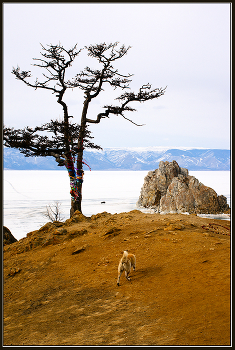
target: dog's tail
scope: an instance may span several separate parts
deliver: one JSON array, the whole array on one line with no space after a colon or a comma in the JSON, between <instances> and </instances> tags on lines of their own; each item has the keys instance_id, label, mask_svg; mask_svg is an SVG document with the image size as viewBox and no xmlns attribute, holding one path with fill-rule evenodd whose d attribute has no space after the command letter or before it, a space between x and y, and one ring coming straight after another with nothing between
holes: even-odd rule
<instances>
[{"instance_id":1,"label":"dog's tail","mask_svg":"<svg viewBox=\"0 0 235 350\"><path fill-rule=\"evenodd\" d=\"M123 254L123 258L127 258L128 254L128 251L124 251Z\"/></svg>"},{"instance_id":2,"label":"dog's tail","mask_svg":"<svg viewBox=\"0 0 235 350\"><path fill-rule=\"evenodd\" d=\"M123 253L122 260L123 262L127 262L128 252L129 251L124 251Z\"/></svg>"}]
</instances>

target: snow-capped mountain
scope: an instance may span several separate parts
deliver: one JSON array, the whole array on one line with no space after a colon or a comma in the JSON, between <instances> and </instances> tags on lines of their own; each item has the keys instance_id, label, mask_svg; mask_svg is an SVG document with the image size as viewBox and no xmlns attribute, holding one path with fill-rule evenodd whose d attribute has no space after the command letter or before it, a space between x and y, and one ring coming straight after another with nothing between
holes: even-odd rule
<instances>
[{"instance_id":1,"label":"snow-capped mountain","mask_svg":"<svg viewBox=\"0 0 235 350\"><path fill-rule=\"evenodd\" d=\"M89 165L92 170L152 170L157 169L160 161L170 161L175 160L182 167L192 171L199 170L230 170L230 150L220 149L184 148L176 149L172 148L148 147L144 148L140 147L134 148L105 148L102 150L96 150L88 149L84 151L84 160ZM61 170L65 167L58 167L56 162L53 157L26 157L17 150L14 149L4 148L4 169L25 170ZM86 170L86 165L84 165L84 169Z\"/></svg>"}]
</instances>

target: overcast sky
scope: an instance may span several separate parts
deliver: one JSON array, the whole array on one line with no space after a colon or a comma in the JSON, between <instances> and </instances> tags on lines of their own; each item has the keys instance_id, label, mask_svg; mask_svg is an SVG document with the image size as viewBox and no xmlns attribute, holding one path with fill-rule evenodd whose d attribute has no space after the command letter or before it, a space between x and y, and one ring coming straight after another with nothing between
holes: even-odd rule
<instances>
[{"instance_id":1,"label":"overcast sky","mask_svg":"<svg viewBox=\"0 0 235 350\"><path fill-rule=\"evenodd\" d=\"M120 73L130 73L134 74L130 89L137 92L141 85L148 83L154 88L167 86L165 95L157 99L140 104L132 104L138 111L125 114L136 123L145 123L144 127L138 127L125 120L120 116L113 116L108 119L103 119L100 124L92 124L90 128L95 142L103 147L143 147L152 146L221 148L230 149L230 3L71 3L3 3L4 57L4 125L19 128L40 125L52 119L60 118L62 114L61 106L56 102L56 97L48 91L32 89L16 79L11 73L12 67L19 65L22 70L31 70L34 77L40 76L40 68L32 67L33 58L40 58L41 45L60 43L69 50L76 42L79 48L92 44L116 42L132 47L128 52L117 64ZM79 124L84 94L76 88L65 97L69 107L69 114L74 116L73 120ZM122 93L116 90L115 95L104 91L92 104L89 117L95 119L104 104L115 102L111 98ZM70 72L74 75L88 65L86 56L82 53L76 59ZM89 66L97 63L89 60Z\"/></svg>"}]
</instances>

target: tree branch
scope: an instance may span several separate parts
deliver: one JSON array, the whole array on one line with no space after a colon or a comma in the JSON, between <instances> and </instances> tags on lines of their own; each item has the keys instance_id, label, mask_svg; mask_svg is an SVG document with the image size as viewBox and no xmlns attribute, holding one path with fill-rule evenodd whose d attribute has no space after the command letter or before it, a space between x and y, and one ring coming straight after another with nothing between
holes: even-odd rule
<instances>
[{"instance_id":1,"label":"tree branch","mask_svg":"<svg viewBox=\"0 0 235 350\"><path fill-rule=\"evenodd\" d=\"M86 118L86 121L90 123L98 123L102 120L100 119L103 118L109 117L109 114L121 115L122 117L137 126L142 126L146 124L141 124L141 125L136 123L130 119L124 116L123 112L128 111L134 111L136 110L131 107L127 105L132 101L143 102L151 99L158 98L163 95L164 95L166 88L159 88L152 90L151 89L151 85L149 84L145 84L147 85L144 85L140 88L138 93L136 94L132 92L126 93L115 99L122 101L124 101L121 106L115 106L109 105L102 107L106 109L104 113L99 113L96 118L95 120Z\"/></svg>"},{"instance_id":2,"label":"tree branch","mask_svg":"<svg viewBox=\"0 0 235 350\"><path fill-rule=\"evenodd\" d=\"M44 124L40 127L32 128L28 127L21 129L8 128L4 126L3 133L3 145L6 147L17 148L26 156L52 156L56 158L56 161L60 162L60 166L65 164L62 164L63 159L61 158L68 151L75 155L78 151L77 146L77 141L79 136L80 126L75 123L70 123L68 127L69 143L69 150L65 146L64 133L65 123L57 120L51 120L51 122ZM91 142L92 137L90 132L86 127L83 146L86 148L92 148L101 149L101 147ZM38 131L43 132L47 131L53 134L51 138L38 134Z\"/></svg>"}]
</instances>

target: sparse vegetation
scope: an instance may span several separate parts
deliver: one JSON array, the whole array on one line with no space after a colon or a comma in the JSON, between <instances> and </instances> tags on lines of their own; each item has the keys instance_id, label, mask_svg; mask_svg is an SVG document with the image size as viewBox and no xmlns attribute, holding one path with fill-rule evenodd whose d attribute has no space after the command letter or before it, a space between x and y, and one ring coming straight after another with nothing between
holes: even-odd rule
<instances>
[{"instance_id":1,"label":"sparse vegetation","mask_svg":"<svg viewBox=\"0 0 235 350\"><path fill-rule=\"evenodd\" d=\"M51 205L46 206L46 213L45 211L44 216L48 218L51 222L60 221L61 221L65 218L62 216L61 207L61 203L57 201L55 201L54 204L49 204Z\"/></svg>"}]
</instances>

